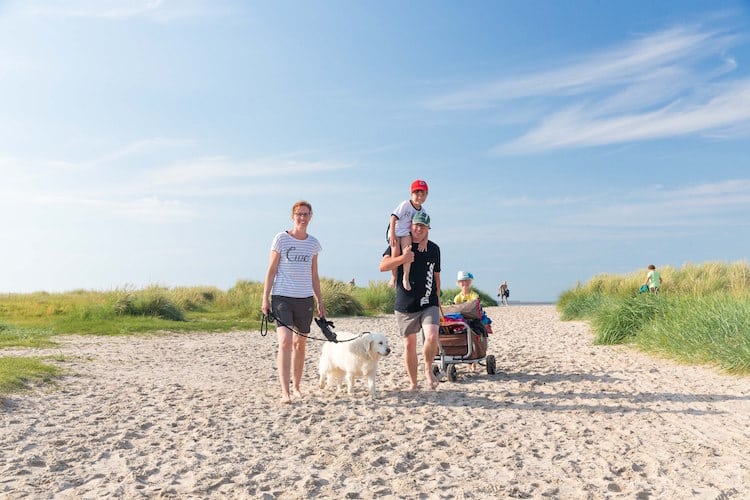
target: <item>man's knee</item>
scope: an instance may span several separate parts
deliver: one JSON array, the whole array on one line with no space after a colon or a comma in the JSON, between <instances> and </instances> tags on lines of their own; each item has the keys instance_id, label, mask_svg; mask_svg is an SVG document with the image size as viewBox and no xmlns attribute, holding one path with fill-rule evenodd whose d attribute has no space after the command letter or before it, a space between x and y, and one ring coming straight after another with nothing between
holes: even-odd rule
<instances>
[{"instance_id":1,"label":"man's knee","mask_svg":"<svg viewBox=\"0 0 750 500\"><path fill-rule=\"evenodd\" d=\"M415 347L417 343L416 338L416 334L407 334L403 339L405 348L409 349Z\"/></svg>"},{"instance_id":2,"label":"man's knee","mask_svg":"<svg viewBox=\"0 0 750 500\"><path fill-rule=\"evenodd\" d=\"M439 325L425 325L423 330L426 343L430 343L437 342L439 333Z\"/></svg>"}]
</instances>

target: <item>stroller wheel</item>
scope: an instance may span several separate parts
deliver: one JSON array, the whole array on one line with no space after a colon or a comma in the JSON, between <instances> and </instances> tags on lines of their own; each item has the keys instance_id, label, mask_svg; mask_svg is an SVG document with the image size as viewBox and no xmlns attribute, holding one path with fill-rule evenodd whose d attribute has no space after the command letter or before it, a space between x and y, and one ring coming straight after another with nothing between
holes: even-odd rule
<instances>
[{"instance_id":1,"label":"stroller wheel","mask_svg":"<svg viewBox=\"0 0 750 500\"><path fill-rule=\"evenodd\" d=\"M439 380L440 378L440 367L437 365L433 364L432 368L432 372L435 377Z\"/></svg>"},{"instance_id":2,"label":"stroller wheel","mask_svg":"<svg viewBox=\"0 0 750 500\"><path fill-rule=\"evenodd\" d=\"M488 355L486 358L486 369L488 374L493 375L496 373L496 361L494 355Z\"/></svg>"},{"instance_id":3,"label":"stroller wheel","mask_svg":"<svg viewBox=\"0 0 750 500\"><path fill-rule=\"evenodd\" d=\"M451 364L448 369L448 377L451 382L455 382L457 379L457 370L455 364Z\"/></svg>"}]
</instances>

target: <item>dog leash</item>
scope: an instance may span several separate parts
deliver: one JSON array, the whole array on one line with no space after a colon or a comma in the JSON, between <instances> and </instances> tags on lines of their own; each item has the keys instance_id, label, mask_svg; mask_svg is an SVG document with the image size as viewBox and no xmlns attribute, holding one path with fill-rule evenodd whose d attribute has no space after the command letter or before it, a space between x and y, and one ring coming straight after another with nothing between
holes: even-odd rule
<instances>
[{"instance_id":1,"label":"dog leash","mask_svg":"<svg viewBox=\"0 0 750 500\"><path fill-rule=\"evenodd\" d=\"M324 334L325 338L316 337L298 331L291 326L286 324L275 316L272 311L269 311L267 315L263 315L261 322L261 336L267 336L269 329L268 321L276 321L279 325L289 329L294 333L298 335L312 340L325 341L336 343L350 342L370 332L362 332L357 336L350 339L342 340L338 340L336 334L331 328L334 328L334 323L324 317L318 318L314 318L314 321Z\"/></svg>"}]
</instances>

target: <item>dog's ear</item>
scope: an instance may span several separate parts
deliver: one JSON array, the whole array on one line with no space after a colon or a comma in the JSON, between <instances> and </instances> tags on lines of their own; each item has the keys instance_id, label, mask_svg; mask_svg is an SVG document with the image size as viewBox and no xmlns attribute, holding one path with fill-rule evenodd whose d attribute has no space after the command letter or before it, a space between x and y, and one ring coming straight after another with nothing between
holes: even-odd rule
<instances>
[{"instance_id":1,"label":"dog's ear","mask_svg":"<svg viewBox=\"0 0 750 500\"><path fill-rule=\"evenodd\" d=\"M375 340L374 336L369 333L366 333L364 339L364 343L363 343L365 350L366 354L371 358L377 357L377 352L375 352L375 344L376 340Z\"/></svg>"},{"instance_id":2,"label":"dog's ear","mask_svg":"<svg viewBox=\"0 0 750 500\"><path fill-rule=\"evenodd\" d=\"M369 356L370 346L370 340L369 335L363 334L352 343L352 351L356 353L361 356Z\"/></svg>"}]
</instances>

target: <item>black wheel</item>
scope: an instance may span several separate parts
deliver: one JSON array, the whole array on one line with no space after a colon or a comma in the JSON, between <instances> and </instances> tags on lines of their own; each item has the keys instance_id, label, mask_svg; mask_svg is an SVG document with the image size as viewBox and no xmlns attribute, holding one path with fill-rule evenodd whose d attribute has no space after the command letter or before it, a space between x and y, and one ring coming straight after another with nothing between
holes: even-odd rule
<instances>
[{"instance_id":1,"label":"black wheel","mask_svg":"<svg viewBox=\"0 0 750 500\"><path fill-rule=\"evenodd\" d=\"M488 355L486 358L486 369L488 374L492 375L496 373L496 361L494 355Z\"/></svg>"},{"instance_id":2,"label":"black wheel","mask_svg":"<svg viewBox=\"0 0 750 500\"><path fill-rule=\"evenodd\" d=\"M439 379L440 375L440 368L438 365L434 365L434 363L432 367L432 372L435 377Z\"/></svg>"},{"instance_id":3,"label":"black wheel","mask_svg":"<svg viewBox=\"0 0 750 500\"><path fill-rule=\"evenodd\" d=\"M451 364L448 369L448 377L451 382L455 382L457 379L457 370L455 365Z\"/></svg>"}]
</instances>

